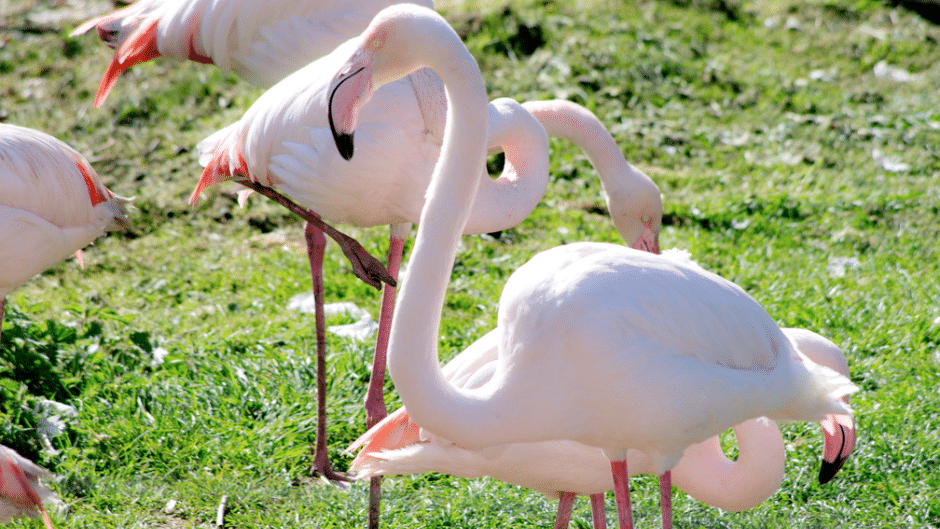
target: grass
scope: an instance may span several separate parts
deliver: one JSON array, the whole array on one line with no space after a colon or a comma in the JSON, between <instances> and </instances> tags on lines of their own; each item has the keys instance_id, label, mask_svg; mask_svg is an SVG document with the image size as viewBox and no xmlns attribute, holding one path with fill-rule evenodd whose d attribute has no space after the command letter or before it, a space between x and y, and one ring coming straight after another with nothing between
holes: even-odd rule
<instances>
[{"instance_id":1,"label":"grass","mask_svg":"<svg viewBox=\"0 0 940 529\"><path fill-rule=\"evenodd\" d=\"M550 2L519 0L511 4L472 2L443 8L483 68L491 96L522 100L564 97L588 106L608 125L627 157L653 177L664 194L663 247L687 248L703 265L743 286L782 325L810 328L833 339L845 353L860 393L853 398L860 435L858 449L834 482L822 487L814 482L822 440L817 425L786 425L787 473L779 492L749 513L727 513L700 504L678 492L675 498L676 527L940 527L940 431L938 381L940 330L940 115L938 27L903 9L868 0L746 2L713 0ZM4 121L51 132L85 153L113 191L135 199L135 234L109 236L86 250L84 271L70 260L37 277L10 297L0 350L0 440L63 476L54 486L69 508L54 517L59 527L210 527L221 495L229 495L228 527L349 527L365 525L365 486L337 489L309 478L315 418L312 319L285 308L289 297L310 288L298 221L262 199L239 210L229 189L210 194L194 211L185 203L199 173L192 146L239 116L262 91L205 66L160 61L135 67L123 76L103 109L91 109L91 99L110 52L91 37L67 38L77 19L43 23L44 4L26 1L3 4L0 14L0 115ZM536 251L576 240L616 241L595 175L582 153L553 140L552 181L545 199L529 220L499 237L465 237L450 289L441 334L441 357L449 358L493 326L500 285ZM465 480L431 474L386 480L382 519L386 527L550 527L556 506L537 494L490 480ZM362 431L364 392L371 346L331 337L328 360L331 458L342 470L350 460L340 451ZM327 253L327 300L351 300L377 315L379 294L354 280L336 248ZM631 481L638 527L659 526L657 483L648 478ZM46 445L36 431L44 398L74 406L77 412ZM376 256L386 252L386 230L347 228ZM909 83L878 76L882 62L910 73ZM574 524L585 528L589 517L586 501L577 502ZM400 405L391 382L385 396L392 409Z\"/></svg>"}]
</instances>

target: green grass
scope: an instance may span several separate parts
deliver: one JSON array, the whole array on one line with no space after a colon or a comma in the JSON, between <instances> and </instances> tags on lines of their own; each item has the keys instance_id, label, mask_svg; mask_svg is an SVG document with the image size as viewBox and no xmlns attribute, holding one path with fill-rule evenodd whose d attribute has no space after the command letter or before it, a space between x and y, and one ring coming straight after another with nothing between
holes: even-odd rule
<instances>
[{"instance_id":1,"label":"green grass","mask_svg":"<svg viewBox=\"0 0 940 529\"><path fill-rule=\"evenodd\" d=\"M940 411L940 244L940 72L939 29L910 12L871 1L740 2L715 0L548 2L448 4L445 12L480 62L492 98L567 98L591 108L608 125L627 157L654 177L664 195L663 247L687 248L703 265L743 286L782 325L810 328L834 340L843 349L860 392L853 399L860 435L858 449L834 482L824 486L814 483L822 441L816 425L787 424L787 474L779 492L750 512L727 514L676 493L676 527L940 527ZM69 516L55 515L58 527L209 527L221 495L229 496L228 527L359 527L365 521L365 486L342 490L308 478L315 421L312 317L285 309L290 296L310 289L299 221L262 199L239 210L228 188L210 194L194 211L185 202L200 172L192 148L203 137L238 118L262 91L208 67L162 61L134 67L121 78L103 110L90 104L110 51L90 37L66 38L77 19L58 28L35 24L29 17L44 6L27 1L7 3L0 15L0 114L6 122L38 128L63 139L87 155L112 190L135 198L137 234L108 236L86 250L84 271L72 259L34 279L10 297L0 348L0 439L64 477L53 486L68 505ZM511 272L540 249L578 240L617 241L616 233L604 215L601 190L585 156L563 142L553 141L552 181L546 198L529 220L500 237L465 237L448 297L442 329L442 357L449 358L493 326L500 287ZM463 480L432 474L386 480L382 523L387 527L550 527L556 505L534 493L489 480ZM364 429L363 401L372 346L331 338L329 347L330 456L341 470L350 462L340 451ZM335 244L327 254L327 300L350 300L378 314L379 294L355 280ZM36 434L36 408L41 397L69 404L79 411L46 451ZM637 526L657 528L659 503L653 478L631 481ZM387 251L386 230L344 227L377 256ZM881 60L912 73L913 82L890 81L873 74ZM588 506L577 502L574 526L587 527ZM894 173L874 153L908 166ZM400 404L389 381L385 399L393 409ZM854 259L842 271L838 259Z\"/></svg>"}]
</instances>

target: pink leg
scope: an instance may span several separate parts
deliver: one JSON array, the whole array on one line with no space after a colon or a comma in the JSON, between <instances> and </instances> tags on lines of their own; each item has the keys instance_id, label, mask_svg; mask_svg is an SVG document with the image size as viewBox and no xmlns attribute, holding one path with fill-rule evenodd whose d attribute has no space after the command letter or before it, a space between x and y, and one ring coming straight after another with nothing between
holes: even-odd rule
<instances>
[{"instance_id":1,"label":"pink leg","mask_svg":"<svg viewBox=\"0 0 940 529\"><path fill-rule=\"evenodd\" d=\"M6 299L4 298L0 299L0 336L2 336L2 325L4 313Z\"/></svg>"},{"instance_id":2,"label":"pink leg","mask_svg":"<svg viewBox=\"0 0 940 529\"><path fill-rule=\"evenodd\" d=\"M590 500L592 512L593 525L593 529L606 529L605 495L602 493L590 495Z\"/></svg>"},{"instance_id":3,"label":"pink leg","mask_svg":"<svg viewBox=\"0 0 940 529\"><path fill-rule=\"evenodd\" d=\"M625 459L620 461L611 461L611 468L614 485L619 527L621 529L633 529L629 491L627 464Z\"/></svg>"},{"instance_id":4,"label":"pink leg","mask_svg":"<svg viewBox=\"0 0 940 529\"><path fill-rule=\"evenodd\" d=\"M571 514L576 493L563 491L559 493L560 496L554 529L566 529L569 527Z\"/></svg>"},{"instance_id":5,"label":"pink leg","mask_svg":"<svg viewBox=\"0 0 940 529\"><path fill-rule=\"evenodd\" d=\"M384 401L384 384L387 356L387 350L395 301L396 287L386 283L384 287L379 324L370 381L365 401L367 428L371 428L387 416L387 411ZM405 241L410 225L393 226L390 239L387 269L392 278L397 281ZM378 529L381 493L381 475L370 478L368 529Z\"/></svg>"},{"instance_id":6,"label":"pink leg","mask_svg":"<svg viewBox=\"0 0 940 529\"><path fill-rule=\"evenodd\" d=\"M384 401L384 384L388 344L395 303L396 287L385 283L384 288L378 330L370 381L365 400L367 428L371 428L387 416L387 411ZM392 234L390 241L388 260L388 272L396 281L400 267L405 239Z\"/></svg>"},{"instance_id":7,"label":"pink leg","mask_svg":"<svg viewBox=\"0 0 940 529\"><path fill-rule=\"evenodd\" d=\"M308 252L315 305L315 315L317 350L317 426L313 473L322 475L331 480L346 480L345 476L333 471L328 458L327 445L326 418L326 344L324 310L324 294L322 269L326 240L322 231L311 223L305 223L305 236Z\"/></svg>"},{"instance_id":8,"label":"pink leg","mask_svg":"<svg viewBox=\"0 0 940 529\"><path fill-rule=\"evenodd\" d=\"M667 471L660 476L661 510L662 508L662 529L672 529L672 514L671 491L671 471Z\"/></svg>"}]
</instances>

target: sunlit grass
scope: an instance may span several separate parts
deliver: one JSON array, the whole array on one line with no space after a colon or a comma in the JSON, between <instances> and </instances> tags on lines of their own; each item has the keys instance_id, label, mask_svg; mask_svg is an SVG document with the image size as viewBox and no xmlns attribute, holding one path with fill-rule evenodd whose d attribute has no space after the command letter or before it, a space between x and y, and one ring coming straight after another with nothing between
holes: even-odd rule
<instances>
[{"instance_id":1,"label":"sunlit grass","mask_svg":"<svg viewBox=\"0 0 940 529\"><path fill-rule=\"evenodd\" d=\"M492 97L568 98L593 109L609 127L627 157L653 177L664 193L663 247L687 248L701 264L745 287L781 325L810 328L834 340L845 353L860 393L852 398L859 425L859 448L833 483L821 487L815 481L822 441L817 425L786 425L787 473L779 492L750 512L727 514L676 494L676 527L940 527L940 417L940 284L940 156L939 29L909 12L874 2L542 2L519 0L446 7L446 12L480 62ZM229 527L360 527L365 521L365 486L337 489L309 478L315 417L313 318L286 309L289 297L310 289L299 221L260 198L240 210L227 187L190 207L186 201L200 171L194 152L195 143L238 117L262 91L201 65L158 62L134 67L123 75L102 110L90 106L110 51L90 37L67 39L66 32L29 32L21 15L9 15L0 39L0 113L8 123L34 127L58 136L86 154L114 192L135 197L137 234L108 236L85 251L85 269L68 260L11 295L0 354L0 440L64 476L54 487L70 508L55 518L59 527L208 527L220 499L227 494ZM526 222L498 237L464 237L441 326L441 357L447 360L494 325L499 291L509 274L539 250L578 240L618 241L604 214L600 186L584 155L562 141L553 141L552 182L543 203ZM534 493L489 480L468 481L433 474L385 480L382 524L388 527L550 527L556 506ZM329 345L330 456L340 470L350 462L341 450L364 430L363 401L372 346L331 337ZM379 293L355 280L335 245L327 254L326 299L352 301L377 315ZM41 397L69 404L79 412L46 451L35 429ZM638 527L659 526L658 488L652 477L631 481ZM345 227L377 256L387 250L387 230ZM874 74L881 61L912 74L910 82L896 82ZM589 508L579 500L574 525L587 528ZM393 409L400 404L389 381L385 399Z\"/></svg>"}]
</instances>

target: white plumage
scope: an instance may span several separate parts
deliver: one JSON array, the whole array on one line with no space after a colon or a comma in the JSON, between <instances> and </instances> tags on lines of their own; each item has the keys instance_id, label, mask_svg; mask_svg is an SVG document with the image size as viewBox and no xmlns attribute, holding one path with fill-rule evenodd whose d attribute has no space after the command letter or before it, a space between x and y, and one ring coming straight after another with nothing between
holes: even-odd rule
<instances>
[{"instance_id":1,"label":"white plumage","mask_svg":"<svg viewBox=\"0 0 940 529\"><path fill-rule=\"evenodd\" d=\"M103 103L120 73L137 63L151 60L159 56L215 64L225 74L233 72L253 84L267 88L310 62L333 51L337 46L363 30L376 13L397 0L140 0L122 9L91 19L75 29L71 36L82 34L95 27L101 39L117 50L101 83L96 99L96 107ZM431 8L431 1L414 0Z\"/></svg>"},{"instance_id":2,"label":"white plumage","mask_svg":"<svg viewBox=\"0 0 940 529\"><path fill-rule=\"evenodd\" d=\"M58 139L38 131L12 125L0 124L0 205L0 317L2 317L3 298L30 279L73 254L81 257L80 250L108 231L127 225L127 200L115 195L102 184L96 172L82 155Z\"/></svg>"},{"instance_id":3,"label":"white plumage","mask_svg":"<svg viewBox=\"0 0 940 529\"><path fill-rule=\"evenodd\" d=\"M501 297L496 335L497 361L489 382L468 391L447 382L436 357L440 315L458 243L479 185L475 170L485 160L486 92L477 66L452 29L438 15L410 6L395 6L382 11L362 35L359 47L334 79L329 92L340 115L334 116L338 146L355 130L357 110L374 89L419 67L432 67L443 79L449 102L442 152L434 171L390 339L388 369L415 424L466 449L480 450L506 444L571 439L601 449L611 462L622 528L631 526L625 464L629 448L645 452L658 475L675 466L685 449L745 420L763 415L774 419L822 421L828 414L849 414L841 398L857 389L847 378L808 359L795 348L765 311L737 286L690 263L609 244L581 243L555 248L537 255L511 276Z\"/></svg>"}]
</instances>

